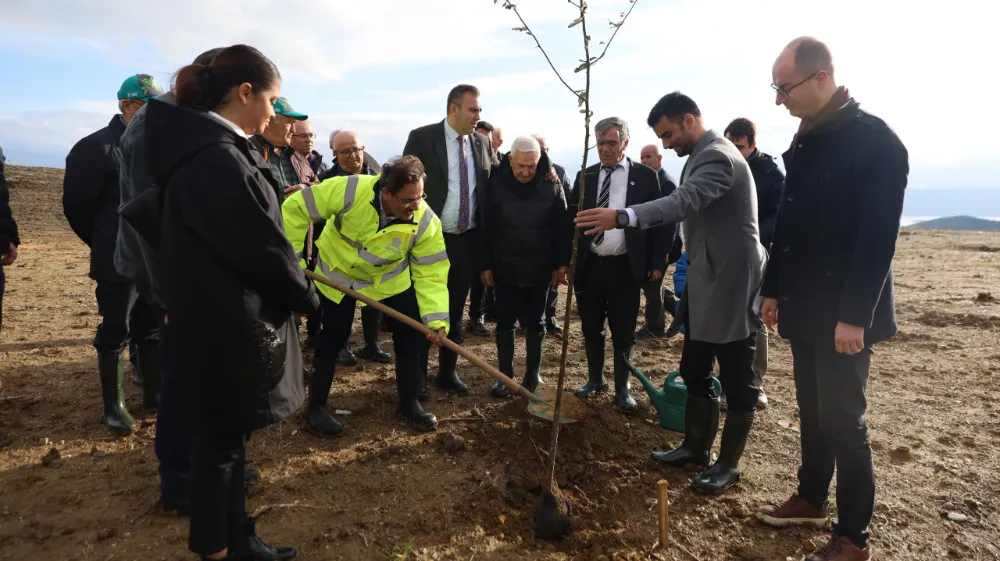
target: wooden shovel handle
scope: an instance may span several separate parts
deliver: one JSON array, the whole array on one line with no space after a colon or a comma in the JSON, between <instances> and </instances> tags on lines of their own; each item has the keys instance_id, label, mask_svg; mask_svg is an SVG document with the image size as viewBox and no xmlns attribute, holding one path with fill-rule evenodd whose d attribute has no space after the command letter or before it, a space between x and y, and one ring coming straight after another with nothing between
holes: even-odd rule
<instances>
[{"instance_id":1,"label":"wooden shovel handle","mask_svg":"<svg viewBox=\"0 0 1000 561\"><path fill-rule=\"evenodd\" d=\"M354 299L362 302L425 335L436 335L435 331L416 320L378 301L372 299L326 277L304 269L305 276L340 291ZM525 388L463 347L446 338L441 340L440 344L461 356L493 378L499 381L511 390L532 402L541 401Z\"/></svg>"}]
</instances>

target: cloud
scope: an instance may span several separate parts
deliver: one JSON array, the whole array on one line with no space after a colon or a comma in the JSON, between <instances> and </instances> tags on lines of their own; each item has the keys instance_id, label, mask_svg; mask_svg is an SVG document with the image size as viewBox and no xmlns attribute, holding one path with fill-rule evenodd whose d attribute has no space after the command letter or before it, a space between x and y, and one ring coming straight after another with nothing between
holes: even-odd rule
<instances>
[{"instance_id":1,"label":"cloud","mask_svg":"<svg viewBox=\"0 0 1000 561\"><path fill-rule=\"evenodd\" d=\"M41 66L50 52L84 50L113 62L152 72L171 72L206 48L242 41L256 45L279 65L285 79L284 89L297 107L311 114L318 135L337 128L355 128L381 159L399 153L411 128L444 118L444 95L457 82L475 83L483 92L484 118L504 128L506 138L538 132L548 135L555 160L574 168L581 161L583 119L570 93L558 82L530 36L510 30L520 24L514 14L487 0L380 0L376 2L317 2L310 0L243 0L236 9L229 0L182 0L144 5L142 10L125 10L110 0L78 2L36 0L5 5L0 25L0 50L26 49ZM630 155L655 139L644 123L649 107L662 95L679 88L699 102L709 125L720 130L734 117L746 116L758 123L761 148L778 156L787 146L798 122L776 105L769 86L771 65L779 50L796 35L812 34L828 42L836 55L838 76L866 108L887 121L907 144L912 164L911 185L939 186L943 183L997 186L994 131L1000 129L1000 112L993 111L992 75L983 70L982 57L992 51L992 20L981 1L951 0L947 8L898 0L841 0L834 10L825 2L805 0L790 11L785 0L715 0L638 0L634 13L614 40L607 57L594 68L592 98L595 120L614 114L630 122L633 136ZM33 105L8 102L0 119L0 139L9 155L17 153L16 145L47 152L57 165L75 140L105 124L115 109L113 102L75 100L62 110L27 112ZM520 10L566 80L574 87L583 86L583 75L571 72L580 59L581 27L567 28L574 11L565 1L521 2ZM591 0L588 27L595 52L612 33L606 22L630 4L625 0ZM663 162L677 174L683 162L668 153Z\"/></svg>"}]
</instances>

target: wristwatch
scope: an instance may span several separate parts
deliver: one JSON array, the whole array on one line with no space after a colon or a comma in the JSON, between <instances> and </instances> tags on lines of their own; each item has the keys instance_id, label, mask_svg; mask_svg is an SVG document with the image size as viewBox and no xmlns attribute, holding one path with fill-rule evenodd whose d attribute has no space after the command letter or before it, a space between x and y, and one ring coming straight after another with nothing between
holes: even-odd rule
<instances>
[{"instance_id":1,"label":"wristwatch","mask_svg":"<svg viewBox=\"0 0 1000 561\"><path fill-rule=\"evenodd\" d=\"M628 227L630 222L629 216L626 210L622 209L617 209L616 222L616 229L622 229Z\"/></svg>"}]
</instances>

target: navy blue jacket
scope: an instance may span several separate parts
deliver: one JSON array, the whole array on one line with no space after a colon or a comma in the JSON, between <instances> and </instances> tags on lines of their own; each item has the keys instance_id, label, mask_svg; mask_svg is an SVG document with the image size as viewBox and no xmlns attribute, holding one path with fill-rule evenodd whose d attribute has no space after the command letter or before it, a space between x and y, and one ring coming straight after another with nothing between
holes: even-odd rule
<instances>
[{"instance_id":1,"label":"navy blue jacket","mask_svg":"<svg viewBox=\"0 0 1000 561\"><path fill-rule=\"evenodd\" d=\"M114 115L107 126L78 141L67 155L62 198L64 214L71 227L81 240L90 247L91 255L89 276L96 281L127 282L116 270L114 261L119 225L120 186L119 181L121 154L119 142L126 127L121 115Z\"/></svg>"},{"instance_id":2,"label":"navy blue jacket","mask_svg":"<svg viewBox=\"0 0 1000 561\"><path fill-rule=\"evenodd\" d=\"M754 149L747 161L755 181L758 204L758 225L761 244L770 251L782 193L784 188L785 178L773 157L758 150Z\"/></svg>"}]
</instances>

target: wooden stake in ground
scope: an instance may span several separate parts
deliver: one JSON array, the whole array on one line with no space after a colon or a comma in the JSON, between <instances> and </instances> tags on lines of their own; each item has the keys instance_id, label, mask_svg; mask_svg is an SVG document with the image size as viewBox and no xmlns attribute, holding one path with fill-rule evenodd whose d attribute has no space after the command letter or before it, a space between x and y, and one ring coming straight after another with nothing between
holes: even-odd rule
<instances>
[{"instance_id":1,"label":"wooden stake in ground","mask_svg":"<svg viewBox=\"0 0 1000 561\"><path fill-rule=\"evenodd\" d=\"M668 508L668 482L665 480L659 480L657 484L658 523L660 547L664 549L668 549L669 539Z\"/></svg>"}]
</instances>

